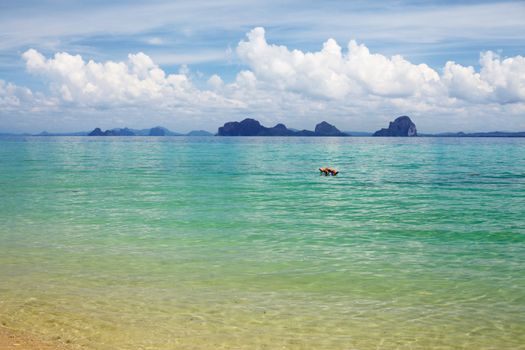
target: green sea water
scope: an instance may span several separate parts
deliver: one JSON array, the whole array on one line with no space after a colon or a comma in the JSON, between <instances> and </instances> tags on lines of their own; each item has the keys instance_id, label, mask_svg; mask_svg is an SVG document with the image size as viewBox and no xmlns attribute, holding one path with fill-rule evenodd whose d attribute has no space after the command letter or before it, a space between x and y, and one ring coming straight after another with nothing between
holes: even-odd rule
<instances>
[{"instance_id":1,"label":"green sea water","mask_svg":"<svg viewBox=\"0 0 525 350\"><path fill-rule=\"evenodd\" d=\"M0 322L8 327L30 331L44 338L68 343L74 348L93 349L525 349L525 139L441 138L171 138L5 137L0 139ZM340 170L338 177L320 176L317 167L330 165Z\"/></svg>"}]
</instances>

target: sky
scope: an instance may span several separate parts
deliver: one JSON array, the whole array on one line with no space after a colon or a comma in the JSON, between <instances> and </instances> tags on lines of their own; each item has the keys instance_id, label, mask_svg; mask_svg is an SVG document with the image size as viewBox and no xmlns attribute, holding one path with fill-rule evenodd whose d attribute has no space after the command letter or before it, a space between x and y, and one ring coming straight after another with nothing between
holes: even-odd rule
<instances>
[{"instance_id":1,"label":"sky","mask_svg":"<svg viewBox=\"0 0 525 350\"><path fill-rule=\"evenodd\" d=\"M253 117L268 127L282 122L293 129L313 129L318 122L326 120L342 130L373 131L382 128L399 115L409 115L421 132L518 130L525 131L525 1L253 1L249 0L113 1L18 0L0 2L0 132L48 132L88 131L98 127L105 129L118 127L147 128L159 125L181 132L198 129L214 131L225 122Z\"/></svg>"}]
</instances>

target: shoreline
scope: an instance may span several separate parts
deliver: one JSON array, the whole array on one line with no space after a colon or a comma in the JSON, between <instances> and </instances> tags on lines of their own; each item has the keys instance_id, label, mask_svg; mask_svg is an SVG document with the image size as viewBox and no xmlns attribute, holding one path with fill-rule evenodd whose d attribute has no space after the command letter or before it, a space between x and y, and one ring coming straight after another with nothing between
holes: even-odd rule
<instances>
[{"instance_id":1,"label":"shoreline","mask_svg":"<svg viewBox=\"0 0 525 350\"><path fill-rule=\"evenodd\" d=\"M3 326L0 325L0 349L5 350L66 350L72 349L58 340L54 341L45 340L35 335L28 332L14 329Z\"/></svg>"}]
</instances>

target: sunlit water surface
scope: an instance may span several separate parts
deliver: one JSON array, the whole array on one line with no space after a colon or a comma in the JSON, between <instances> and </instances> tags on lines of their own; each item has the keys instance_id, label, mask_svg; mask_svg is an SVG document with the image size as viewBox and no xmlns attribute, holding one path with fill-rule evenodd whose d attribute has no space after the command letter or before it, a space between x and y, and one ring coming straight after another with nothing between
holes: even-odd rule
<instances>
[{"instance_id":1,"label":"sunlit water surface","mask_svg":"<svg viewBox=\"0 0 525 350\"><path fill-rule=\"evenodd\" d=\"M29 137L0 139L0 321L9 327L26 330L85 349L499 349L525 349L525 139L385 138L148 138ZM336 177L319 176L317 167L334 166L342 172Z\"/></svg>"}]
</instances>

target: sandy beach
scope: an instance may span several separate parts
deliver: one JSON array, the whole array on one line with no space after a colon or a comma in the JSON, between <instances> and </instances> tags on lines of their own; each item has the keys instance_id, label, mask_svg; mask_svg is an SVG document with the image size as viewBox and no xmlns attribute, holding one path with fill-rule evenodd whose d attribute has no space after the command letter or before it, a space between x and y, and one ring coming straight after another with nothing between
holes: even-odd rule
<instances>
[{"instance_id":1,"label":"sandy beach","mask_svg":"<svg viewBox=\"0 0 525 350\"><path fill-rule=\"evenodd\" d=\"M66 350L70 348L64 344L60 343L58 339L56 342L46 341L32 334L0 326L0 350Z\"/></svg>"}]
</instances>

